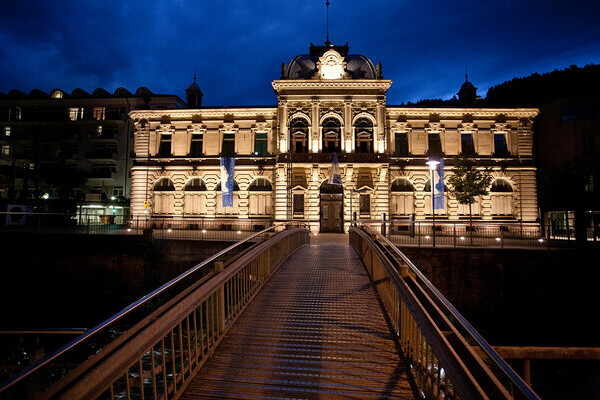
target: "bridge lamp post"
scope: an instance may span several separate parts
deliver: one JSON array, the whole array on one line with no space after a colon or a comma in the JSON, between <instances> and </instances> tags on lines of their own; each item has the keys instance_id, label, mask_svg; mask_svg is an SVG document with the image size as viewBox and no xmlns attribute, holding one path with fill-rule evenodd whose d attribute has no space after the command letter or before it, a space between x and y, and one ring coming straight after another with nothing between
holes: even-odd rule
<instances>
[{"instance_id":1,"label":"bridge lamp post","mask_svg":"<svg viewBox=\"0 0 600 400\"><path fill-rule=\"evenodd\" d=\"M436 244L435 227L435 207L434 196L435 180L435 176L434 171L436 171L440 161L431 158L425 163L429 166L430 172L430 176L431 196L432 218L432 245L434 248Z\"/></svg>"}]
</instances>

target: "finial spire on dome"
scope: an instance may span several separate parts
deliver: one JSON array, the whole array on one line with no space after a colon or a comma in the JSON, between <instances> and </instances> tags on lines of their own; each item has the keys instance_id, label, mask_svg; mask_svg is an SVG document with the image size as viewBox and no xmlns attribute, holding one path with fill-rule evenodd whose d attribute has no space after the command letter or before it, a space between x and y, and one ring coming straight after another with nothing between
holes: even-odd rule
<instances>
[{"instance_id":1,"label":"finial spire on dome","mask_svg":"<svg viewBox=\"0 0 600 400\"><path fill-rule=\"evenodd\" d=\"M326 18L326 40L325 44L328 45L332 44L331 43L329 40L329 3L330 5L329 0L326 0L327 17Z\"/></svg>"},{"instance_id":2,"label":"finial spire on dome","mask_svg":"<svg viewBox=\"0 0 600 400\"><path fill-rule=\"evenodd\" d=\"M196 82L196 65L194 68L194 73L193 80L195 84Z\"/></svg>"},{"instance_id":3,"label":"finial spire on dome","mask_svg":"<svg viewBox=\"0 0 600 400\"><path fill-rule=\"evenodd\" d=\"M468 81L468 66L466 63L465 70L465 81Z\"/></svg>"}]
</instances>

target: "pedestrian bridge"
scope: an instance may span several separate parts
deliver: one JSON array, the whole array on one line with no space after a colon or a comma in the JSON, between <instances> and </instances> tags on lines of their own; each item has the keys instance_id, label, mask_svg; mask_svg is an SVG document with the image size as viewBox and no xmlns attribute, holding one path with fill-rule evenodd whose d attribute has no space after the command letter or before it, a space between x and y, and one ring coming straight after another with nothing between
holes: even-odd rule
<instances>
[{"instance_id":1,"label":"pedestrian bridge","mask_svg":"<svg viewBox=\"0 0 600 400\"><path fill-rule=\"evenodd\" d=\"M538 399L536 395L401 252L383 237L367 229L352 228L350 234L312 236L302 227L287 226L268 229L248 239L257 241L244 252L228 259L224 258L235 245L212 257L132 305L9 381L0 391L0 396L8 398L77 399L363 399Z\"/></svg>"}]
</instances>

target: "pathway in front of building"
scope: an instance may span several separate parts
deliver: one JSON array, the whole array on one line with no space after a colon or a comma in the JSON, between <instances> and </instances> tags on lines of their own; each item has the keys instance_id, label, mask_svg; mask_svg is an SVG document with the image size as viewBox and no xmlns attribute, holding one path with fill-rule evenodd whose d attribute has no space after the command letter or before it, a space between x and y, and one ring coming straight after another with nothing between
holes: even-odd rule
<instances>
[{"instance_id":1,"label":"pathway in front of building","mask_svg":"<svg viewBox=\"0 0 600 400\"><path fill-rule=\"evenodd\" d=\"M311 236L312 244L296 251L280 268L248 307L189 386L181 399L335 399L339 398L376 399L415 399L407 378L407 369L398 354L370 281L357 255L349 245L347 235Z\"/></svg>"}]
</instances>

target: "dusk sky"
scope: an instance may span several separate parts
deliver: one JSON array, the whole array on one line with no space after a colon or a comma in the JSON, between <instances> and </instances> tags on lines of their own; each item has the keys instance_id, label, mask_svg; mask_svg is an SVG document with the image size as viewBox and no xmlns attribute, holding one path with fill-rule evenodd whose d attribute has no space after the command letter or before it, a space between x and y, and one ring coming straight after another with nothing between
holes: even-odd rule
<instances>
[{"instance_id":1,"label":"dusk sky","mask_svg":"<svg viewBox=\"0 0 600 400\"><path fill-rule=\"evenodd\" d=\"M57 87L69 93L79 87L89 92L100 86L110 92L121 86L133 92L140 86L146 86L155 93L174 93L183 98L197 68L197 82L204 94L203 106L248 105L275 105L277 101L270 82L279 78L282 62L288 63L296 55L308 53L310 42L322 45L326 37L325 0L252 0L90 1L6 0L0 14L0 93L15 89L28 93L34 88L47 92ZM428 98L452 98L463 82L467 64L470 81L479 88L478 94L484 96L490 86L513 78L565 68L573 65L600 64L600 0L545 1L537 0L504 1L380 0L368 1L330 0L330 40L335 44L349 43L351 54L362 54L383 65L383 77L394 81L387 97L388 105Z\"/></svg>"}]
</instances>

